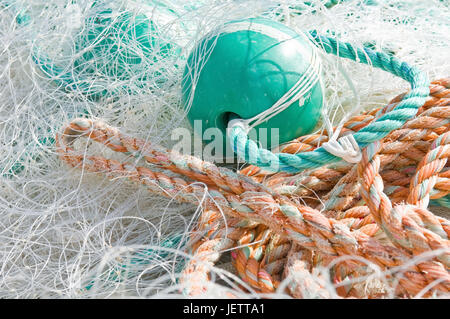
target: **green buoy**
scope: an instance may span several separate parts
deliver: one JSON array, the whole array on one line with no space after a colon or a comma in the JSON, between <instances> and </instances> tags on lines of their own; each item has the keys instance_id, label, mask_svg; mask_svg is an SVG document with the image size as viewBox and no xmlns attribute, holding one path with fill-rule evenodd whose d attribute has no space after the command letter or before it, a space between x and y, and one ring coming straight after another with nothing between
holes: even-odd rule
<instances>
[{"instance_id":1,"label":"green buoy","mask_svg":"<svg viewBox=\"0 0 450 319\"><path fill-rule=\"evenodd\" d=\"M163 2L154 0L147 0L130 10L112 5L94 3L79 32L75 35L72 65L68 65L39 51L33 56L35 61L43 71L67 90L79 92L94 97L124 93L132 93L136 90L160 85L166 82L168 70L162 68L148 68L152 65L165 60L175 61L182 51L178 43L173 43L170 38L175 37L183 30L183 26L174 22L179 18L175 10ZM163 30L169 34L162 34ZM175 63L164 63L170 65Z\"/></svg>"},{"instance_id":2,"label":"green buoy","mask_svg":"<svg viewBox=\"0 0 450 319\"><path fill-rule=\"evenodd\" d=\"M196 47L188 58L182 82L184 107L188 110L188 118L197 134L203 134L208 128L219 128L224 138L224 145L226 145L226 130L229 120L234 118L249 119L270 108L283 97L289 106L279 113L255 127L257 134L260 128L267 128L267 136L256 135L256 140L264 139L269 147L275 147L270 133L272 128L279 129L279 144L310 132L315 126L321 114L322 102L322 90L318 79L320 71L315 74L311 74L311 68L315 55L312 43L305 37L297 33L283 24L265 18L252 18L227 23L218 35L213 33L205 37ZM317 79L302 96L292 96L286 100L286 94L297 86L302 78L305 78L308 73ZM193 122L197 120L201 120L201 128Z\"/></svg>"}]
</instances>

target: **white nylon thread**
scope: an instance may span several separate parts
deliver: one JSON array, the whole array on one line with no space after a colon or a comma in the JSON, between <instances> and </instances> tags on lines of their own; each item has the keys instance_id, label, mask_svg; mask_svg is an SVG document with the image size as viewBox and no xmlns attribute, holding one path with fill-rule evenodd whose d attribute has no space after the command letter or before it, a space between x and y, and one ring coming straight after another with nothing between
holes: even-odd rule
<instances>
[{"instance_id":1,"label":"white nylon thread","mask_svg":"<svg viewBox=\"0 0 450 319\"><path fill-rule=\"evenodd\" d=\"M255 127L268 120L285 110L294 103L298 101L308 93L319 80L322 67L318 55L317 50L313 47L310 65L305 72L291 89L287 92L270 108L248 119L234 119L228 123L228 128L231 128L236 125L240 125L248 132L251 128Z\"/></svg>"},{"instance_id":2,"label":"white nylon thread","mask_svg":"<svg viewBox=\"0 0 450 319\"><path fill-rule=\"evenodd\" d=\"M249 119L244 120L248 123L250 129L272 118L286 109L295 102L298 101L310 91L319 80L321 69L321 64L318 58L317 50L313 48L312 53L311 62L306 71L300 78L296 84L287 92L270 108Z\"/></svg>"},{"instance_id":3,"label":"white nylon thread","mask_svg":"<svg viewBox=\"0 0 450 319\"><path fill-rule=\"evenodd\" d=\"M173 74L173 61L146 59L146 69L139 70L138 75L146 71L156 75L163 72L170 81L154 90L145 89L135 78L125 81L128 86L138 82L133 95L125 92L116 99L92 102L76 87L73 94L65 92L40 72L30 56L36 46L69 71L73 61L74 29L72 13L65 10L68 3L78 3L81 7L79 20L85 27L92 28L87 19L93 15L90 6L94 0L13 0L33 15L29 25L19 27L16 22L16 14L0 5L0 64L1 170L5 175L14 164L25 167L12 178L3 178L0 187L1 232L0 257L0 298L185 298L181 291L189 286L176 280L183 265L176 256L184 256L185 250L163 248L163 242L173 234L191 235L191 223L197 223L203 200L199 197L199 205L178 204L171 200L149 194L147 189L121 179L110 181L101 176L70 169L57 158L53 147L43 143L53 137L62 126L86 109L89 117L100 118L130 134L155 144L171 147L170 130L184 125L185 110L178 106L182 68ZM319 33L333 33L343 40L362 45L370 39L377 48L389 46L398 58L420 66L433 79L448 76L450 69L447 55L441 53L448 51L448 20L446 3L437 1L401 1L402 9L398 9L399 0L385 0L377 6L361 5L361 1L348 1L329 10L303 5L303 0L207 0L169 0L180 8L203 1L205 6L193 12L181 12L181 21L193 31L193 36L172 32L174 26L162 22L164 39L189 44L182 50L187 56L196 42L225 22L261 14L263 4L277 6L265 16L284 23L289 19L289 27L301 30L317 29ZM343 65L357 87L364 108L386 105L390 98L407 89L405 82L380 70L369 72L366 66L343 61ZM325 289L336 298L336 286L351 285L364 296L378 292L388 298L395 298L396 284L392 285L392 270L384 270L361 258L361 262L370 270L367 278L359 277L337 284L329 278L334 262L320 269L321 278L325 278ZM322 60L329 115L333 123L338 123L341 115L354 111L355 104L352 92L337 70L335 58L332 64ZM241 298L262 298L255 291L242 289L243 282L229 270L224 270L227 260L223 259L211 267L210 282L205 283L204 298L228 298L231 293ZM87 140L79 140L77 149L84 150L90 155L101 154L136 164L128 155L115 153L94 143L86 148ZM263 296L269 298L290 298L285 289L291 282L288 277L282 281L276 293ZM202 50L192 71L197 77L208 57L207 50ZM124 81L113 77L99 83L103 89L112 89ZM104 52L93 60L99 72L110 54ZM409 261L409 265L417 264L433 257L428 254ZM92 76L87 84L98 85L100 78ZM149 253L149 249L164 252L167 256ZM115 43L120 43L121 34L113 34ZM101 2L118 3L119 0L95 0ZM414 297L422 298L428 287ZM334 118L335 110L340 108L343 112ZM134 48L138 48L136 40L130 42ZM354 260L355 256L346 256L345 260ZM160 19L160 13L155 12L154 17ZM301 287L302 291L309 291L309 287ZM449 298L448 293L437 297ZM435 250L433 256L443 253ZM312 278L320 278L314 272ZM139 0L135 3L151 2ZM79 289L89 285L90 289ZM321 198L314 194L319 203ZM133 17L136 10L130 10Z\"/></svg>"},{"instance_id":4,"label":"white nylon thread","mask_svg":"<svg viewBox=\"0 0 450 319\"><path fill-rule=\"evenodd\" d=\"M334 129L327 113L328 109L325 98L323 95L323 102L322 115L325 127L327 131L329 138L328 142L323 143L322 146L325 150L334 155L341 158L350 163L356 163L360 161L362 156L360 148L353 135L351 134L339 138L340 133L344 125L353 113L359 112L361 108L360 97L351 79L342 66L339 60L336 61L337 69L343 76L353 93L356 100L356 106L352 111L345 114L335 129ZM330 62L330 60L324 52L320 52L323 58ZM322 87L322 93L324 94L324 89L322 81L320 79L320 83Z\"/></svg>"}]
</instances>

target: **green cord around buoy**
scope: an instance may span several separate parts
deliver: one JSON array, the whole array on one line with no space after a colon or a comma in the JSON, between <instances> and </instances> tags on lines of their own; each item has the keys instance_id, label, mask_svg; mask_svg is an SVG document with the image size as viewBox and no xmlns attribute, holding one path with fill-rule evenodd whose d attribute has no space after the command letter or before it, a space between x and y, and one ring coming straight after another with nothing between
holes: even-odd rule
<instances>
[{"instance_id":1,"label":"green cord around buoy","mask_svg":"<svg viewBox=\"0 0 450 319\"><path fill-rule=\"evenodd\" d=\"M296 154L276 154L258 145L261 141L257 139L250 139L248 133L249 125L254 119L262 127L279 129L280 143L310 132L319 118L322 101L320 86L320 68L310 67L314 64L312 50L308 48L308 42L283 25L267 19L248 19L227 24L223 32L216 38L204 40L190 56L185 72L183 98L191 123L198 119L203 123L201 134L208 128L217 127L228 139L238 157L249 163L271 171L298 172L307 169L319 167L339 160L338 153L324 146L312 152ZM326 52L376 67L400 77L411 83L411 92L405 96L397 108L381 117L352 136L348 143L360 149L375 141L379 140L414 116L429 94L429 80L424 73L391 55L366 48L356 48L349 44L327 36L322 36L313 31L310 36L317 46ZM311 70L310 80L302 81ZM291 100L285 98L286 94L296 98ZM202 56L199 52L208 52L208 56ZM203 67L196 72L198 64Z\"/></svg>"},{"instance_id":2,"label":"green cord around buoy","mask_svg":"<svg viewBox=\"0 0 450 319\"><path fill-rule=\"evenodd\" d=\"M376 67L400 77L407 81L411 84L411 91L404 97L395 110L387 113L352 136L360 148L364 148L371 143L379 140L395 129L399 128L416 114L418 109L425 103L425 99L429 94L429 81L427 76L417 68L410 66L394 57L381 52L376 52L366 48L356 48L349 43L341 42L333 38L319 35L314 31L310 33L315 42L327 52L336 55ZM278 171L297 172L307 169L319 167L341 159L321 147L314 151L297 154L275 154L266 149L262 149L253 141L249 139L244 129L237 124L229 132L229 138L234 150L240 158L244 159L248 162L271 171Z\"/></svg>"}]
</instances>

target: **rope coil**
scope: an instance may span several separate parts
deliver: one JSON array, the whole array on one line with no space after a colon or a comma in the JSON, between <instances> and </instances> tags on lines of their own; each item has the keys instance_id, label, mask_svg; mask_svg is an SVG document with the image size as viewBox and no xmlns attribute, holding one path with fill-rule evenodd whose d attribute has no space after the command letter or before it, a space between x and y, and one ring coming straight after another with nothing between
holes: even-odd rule
<instances>
[{"instance_id":1,"label":"rope coil","mask_svg":"<svg viewBox=\"0 0 450 319\"><path fill-rule=\"evenodd\" d=\"M207 291L209 272L223 250L233 249L232 255L237 273L248 287L242 286L242 290L252 289L265 294L282 288L295 297L368 297L348 278L365 279L369 274L368 262L387 273L386 285L395 291L395 295L405 297L436 294L447 294L450 290L450 225L447 219L435 216L427 208L430 198L443 198L450 193L448 161L450 154L450 79L442 79L434 82L417 116L391 132L379 141L368 145L362 152L360 162L355 165L348 163L336 167L328 166L317 169L302 177L286 173L272 174L250 167L239 174L189 156L182 155L128 136L98 120L78 119L71 122L56 138L59 156L72 166L114 177L121 176L146 185L151 192L194 204L204 192L204 182L209 191L191 248L193 257L181 275L181 281L190 288L184 292L194 297ZM114 151L133 156L139 154L148 162L172 172L170 176L162 172L76 151L72 143L81 136L102 143ZM396 98L386 107L353 117L345 124L341 134L353 130L354 136L382 118L405 108L404 98L411 93ZM316 183L313 190L323 189L325 209L307 196L299 197L299 189L295 192L281 192L292 181L302 182L314 176L326 184ZM306 152L314 149L318 137L311 135L296 140ZM318 268L330 266L335 292L331 292ZM378 292L369 293L369 297L380 297ZM231 217L224 222L222 212ZM289 144L284 151L293 151ZM325 142L327 137L323 135L321 142ZM403 152L397 150L401 143ZM299 198L305 200L300 205ZM261 182L261 176L267 177Z\"/></svg>"}]
</instances>

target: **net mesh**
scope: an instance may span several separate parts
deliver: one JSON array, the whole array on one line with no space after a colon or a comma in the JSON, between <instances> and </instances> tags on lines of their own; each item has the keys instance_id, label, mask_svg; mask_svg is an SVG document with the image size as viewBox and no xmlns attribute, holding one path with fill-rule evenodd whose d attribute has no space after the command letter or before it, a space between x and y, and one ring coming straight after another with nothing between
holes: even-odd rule
<instances>
[{"instance_id":1,"label":"net mesh","mask_svg":"<svg viewBox=\"0 0 450 319\"><path fill-rule=\"evenodd\" d=\"M172 129L189 126L181 99L181 83L185 61L196 43L205 35L233 19L261 16L281 22L300 32L314 29L359 46L364 45L391 54L424 70L433 79L450 75L449 55L450 31L448 1L342 1L336 4L319 1L220 0L122 1L55 0L51 1L0 0L0 172L0 298L79 298L182 296L182 284L178 281L179 273L189 256L184 247L200 213L199 206L186 204L150 195L144 187L119 179L111 181L104 177L68 168L56 155L54 137L64 124L77 117L99 118L131 135L168 147L175 143L171 137ZM352 62L332 58L322 61L327 113L335 125L344 114L354 112L356 97L339 70L344 68L355 87L363 110L382 106L394 96L408 88L407 83L384 72ZM227 260L222 260L212 270L207 297L225 297L226 291L233 290L235 295L244 296L236 283L242 283L229 269ZM384 290L381 270L375 270L373 277L361 284L366 288ZM88 151L107 157L117 156L105 148L93 145ZM137 165L140 160L120 157ZM324 130L320 122L315 129Z\"/></svg>"}]
</instances>

